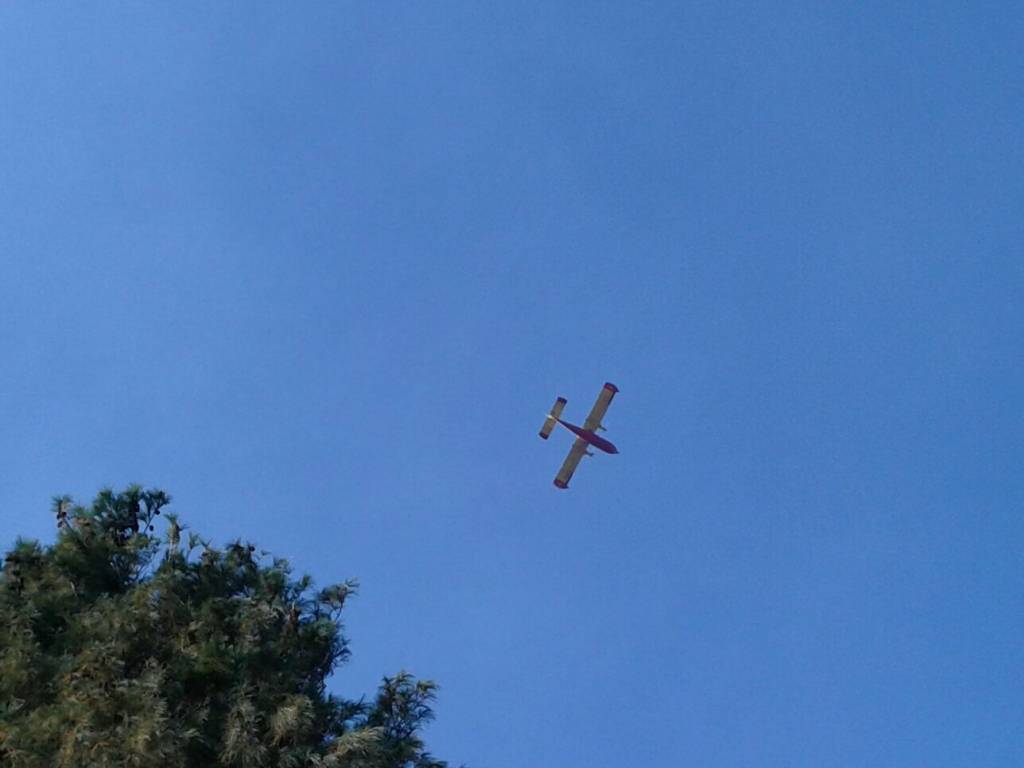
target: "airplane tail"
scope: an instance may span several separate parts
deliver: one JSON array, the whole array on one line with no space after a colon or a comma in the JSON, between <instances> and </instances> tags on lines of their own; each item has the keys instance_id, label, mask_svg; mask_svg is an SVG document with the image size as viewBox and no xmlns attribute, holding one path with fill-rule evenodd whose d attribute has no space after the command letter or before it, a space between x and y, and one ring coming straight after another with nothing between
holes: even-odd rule
<instances>
[{"instance_id":1,"label":"airplane tail","mask_svg":"<svg viewBox=\"0 0 1024 768\"><path fill-rule=\"evenodd\" d=\"M539 436L544 439L548 438L555 426L567 401L565 398L559 397L555 402L540 431Z\"/></svg>"}]
</instances>

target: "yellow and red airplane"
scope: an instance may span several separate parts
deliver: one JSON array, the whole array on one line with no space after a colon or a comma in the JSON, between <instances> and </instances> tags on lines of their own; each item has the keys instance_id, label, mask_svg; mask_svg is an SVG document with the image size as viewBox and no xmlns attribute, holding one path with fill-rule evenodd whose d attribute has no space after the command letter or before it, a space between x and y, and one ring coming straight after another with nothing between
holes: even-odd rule
<instances>
[{"instance_id":1,"label":"yellow and red airplane","mask_svg":"<svg viewBox=\"0 0 1024 768\"><path fill-rule=\"evenodd\" d=\"M567 400L562 397L557 398L539 433L541 438L548 439L556 424L560 424L575 434L576 438L565 460L554 481L554 485L561 489L567 489L569 481L583 456L594 456L587 446L593 446L606 453L617 454L618 450L610 441L596 434L597 430L606 431L601 422L618 388L610 382L606 382L582 427L566 422L560 418Z\"/></svg>"}]
</instances>

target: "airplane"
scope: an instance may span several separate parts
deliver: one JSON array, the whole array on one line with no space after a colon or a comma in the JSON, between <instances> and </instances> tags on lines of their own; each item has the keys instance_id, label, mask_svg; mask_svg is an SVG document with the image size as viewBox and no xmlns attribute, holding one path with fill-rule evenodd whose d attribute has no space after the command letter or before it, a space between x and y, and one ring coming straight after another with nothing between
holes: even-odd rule
<instances>
[{"instance_id":1,"label":"airplane","mask_svg":"<svg viewBox=\"0 0 1024 768\"><path fill-rule=\"evenodd\" d=\"M596 434L597 430L606 431L601 422L614 396L620 390L613 384L606 381L582 427L566 422L560 418L567 400L561 396L557 398L539 433L541 438L548 439L555 426L560 424L576 435L576 439L554 481L554 485L561 489L567 489L569 481L583 456L594 456L587 446L595 447L606 453L617 454L618 450L610 441Z\"/></svg>"}]
</instances>

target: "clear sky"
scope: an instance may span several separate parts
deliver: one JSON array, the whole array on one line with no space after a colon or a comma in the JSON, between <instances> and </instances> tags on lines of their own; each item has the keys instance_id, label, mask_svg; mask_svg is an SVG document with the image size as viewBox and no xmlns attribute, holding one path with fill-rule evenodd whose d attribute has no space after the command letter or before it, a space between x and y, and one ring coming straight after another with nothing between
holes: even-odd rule
<instances>
[{"instance_id":1,"label":"clear sky","mask_svg":"<svg viewBox=\"0 0 1024 768\"><path fill-rule=\"evenodd\" d=\"M20 534L53 540L50 496L66 492L85 502L103 485L166 488L184 521L221 544L238 535L270 549L322 584L356 576L363 586L346 619L354 656L331 685L355 697L403 666L443 686L428 745L440 757L475 768L657 766L1007 766L1024 764L1024 480L1024 161L1024 11L1019 3L546 2L3 3L0 14L0 544ZM585 459L567 492L551 485L570 438L537 439L544 412L562 394L568 418L581 421L606 379L621 388L605 422L622 454Z\"/></svg>"}]
</instances>

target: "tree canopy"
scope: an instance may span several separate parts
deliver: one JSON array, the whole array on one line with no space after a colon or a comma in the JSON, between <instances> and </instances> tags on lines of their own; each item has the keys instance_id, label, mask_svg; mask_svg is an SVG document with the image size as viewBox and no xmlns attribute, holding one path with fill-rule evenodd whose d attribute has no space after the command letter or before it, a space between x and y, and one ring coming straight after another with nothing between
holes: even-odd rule
<instances>
[{"instance_id":1,"label":"tree canopy","mask_svg":"<svg viewBox=\"0 0 1024 768\"><path fill-rule=\"evenodd\" d=\"M104 489L88 507L74 505L68 496L54 499L59 534L51 546L20 539L6 555L0 583L0 764L14 768L160 766L267 768L445 768L425 750L419 731L431 718L436 685L403 672L384 678L374 698L350 700L327 693L326 679L350 655L340 625L341 611L358 586L353 580L316 590L309 576L294 578L286 560L275 559L240 540L218 549L187 528L172 514L164 514L163 536L155 535L155 523L171 499L161 491L132 486L119 493Z\"/></svg>"}]
</instances>

